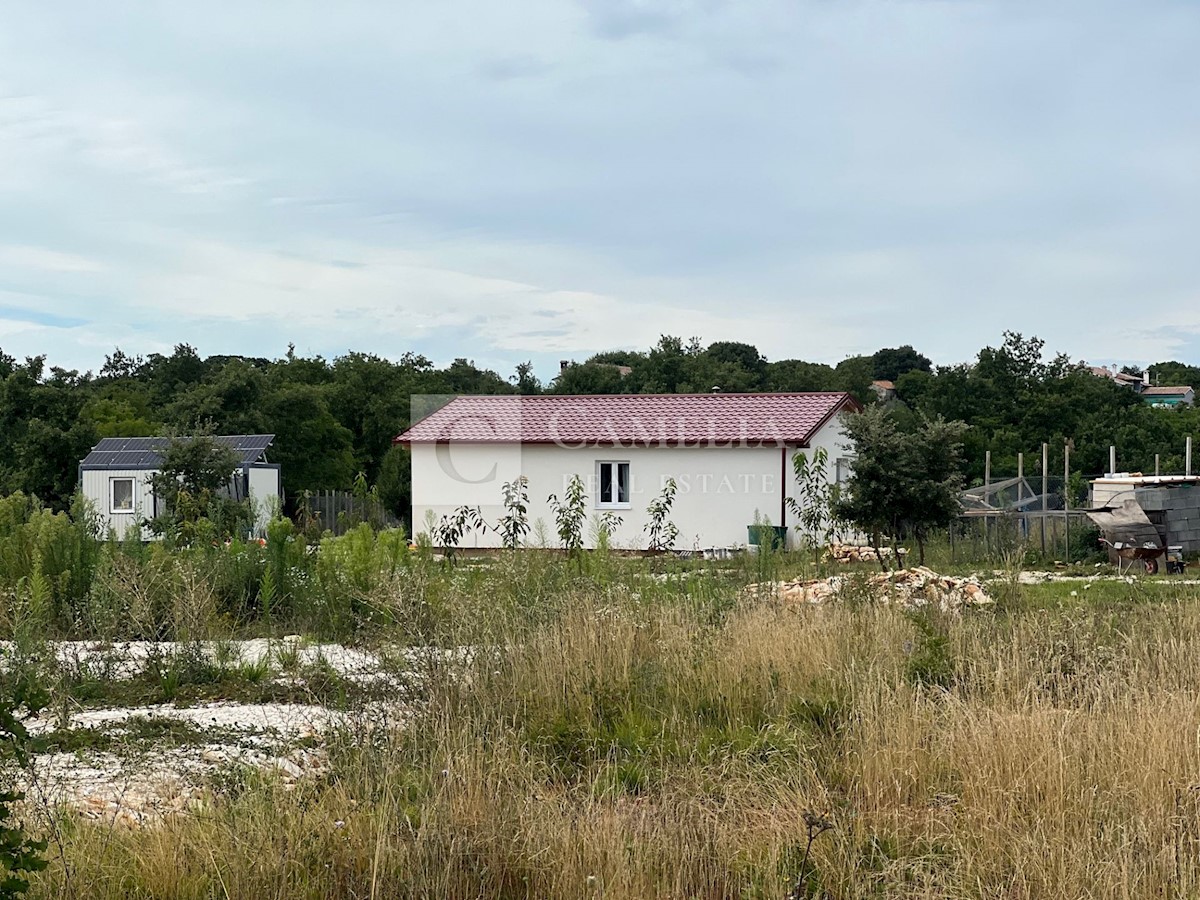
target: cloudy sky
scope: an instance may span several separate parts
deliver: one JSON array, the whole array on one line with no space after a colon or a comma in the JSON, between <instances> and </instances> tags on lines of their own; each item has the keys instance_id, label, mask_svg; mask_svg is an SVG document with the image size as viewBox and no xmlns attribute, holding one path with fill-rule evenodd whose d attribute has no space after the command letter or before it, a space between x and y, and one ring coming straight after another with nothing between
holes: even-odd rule
<instances>
[{"instance_id":1,"label":"cloudy sky","mask_svg":"<svg viewBox=\"0 0 1200 900\"><path fill-rule=\"evenodd\" d=\"M114 347L143 355L189 341L202 352L281 356L290 341L303 353L420 351L441 364L461 355L506 373L529 357L546 378L559 360L605 349L649 347L663 333L753 342L769 357L835 362L848 355L909 342L942 364L964 360L1009 329L1045 337L1049 349L1097 362L1200 361L1200 6L1190 0L1052 2L944 0L538 0L359 3L114 3L5 4L0 23L0 348L15 357L46 352L53 363L94 370Z\"/></svg>"}]
</instances>

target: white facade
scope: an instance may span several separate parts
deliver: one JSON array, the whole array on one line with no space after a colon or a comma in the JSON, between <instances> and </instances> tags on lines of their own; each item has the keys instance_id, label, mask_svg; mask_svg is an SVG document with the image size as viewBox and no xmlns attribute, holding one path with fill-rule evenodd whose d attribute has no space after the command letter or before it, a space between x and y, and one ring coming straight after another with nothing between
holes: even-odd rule
<instances>
[{"instance_id":1,"label":"white facade","mask_svg":"<svg viewBox=\"0 0 1200 900\"><path fill-rule=\"evenodd\" d=\"M482 443L464 441L412 444L413 528L417 532L429 530L429 525L463 505L478 506L490 526L503 515L502 485L524 475L528 480L529 524L541 523L549 546L558 544L549 494L562 499L572 475L578 475L586 486L589 523L607 512L623 519L612 535L611 546L626 549L646 549L647 505L659 494L668 478L674 478L678 489L669 518L680 530L674 549L736 548L747 545L747 528L758 520L795 529L794 516L785 509L784 498L797 496L791 457L823 447L828 455L828 476L831 482L848 474L848 452L839 417L833 418L814 435L806 450L793 447L572 447L548 444ZM625 503L615 496L610 504L600 501L600 463L628 463L629 493ZM494 528L468 534L459 547L499 547L501 539ZM585 545L594 546L594 528L584 527ZM525 542L536 543L536 531Z\"/></svg>"},{"instance_id":2,"label":"white facade","mask_svg":"<svg viewBox=\"0 0 1200 900\"><path fill-rule=\"evenodd\" d=\"M255 513L255 521L254 530L257 535L265 535L266 528L272 517L280 513L282 494L280 479L280 470L278 466L257 465L248 468L248 495L252 502Z\"/></svg>"},{"instance_id":3,"label":"white facade","mask_svg":"<svg viewBox=\"0 0 1200 900\"><path fill-rule=\"evenodd\" d=\"M102 535L114 530L118 538L125 538L131 528L139 530L143 540L153 536L149 530L140 526L144 520L153 517L154 505L153 490L149 481L154 471L140 470L84 469L81 474L81 490L94 506L99 518ZM124 499L121 493L125 485L132 485L132 501L129 505L119 501Z\"/></svg>"},{"instance_id":4,"label":"white facade","mask_svg":"<svg viewBox=\"0 0 1200 900\"><path fill-rule=\"evenodd\" d=\"M98 515L102 535L113 530L118 538L126 538L131 528L139 530L142 540L156 539L154 533L142 524L155 516L154 495L151 480L158 470L146 469L131 469L83 468L81 472L81 490L94 507ZM280 469L276 466L259 464L246 467L248 494L253 504L256 516L254 534L263 534L272 514L277 511L280 497ZM244 470L240 469L234 473L234 478L240 478ZM132 486L132 499L126 492Z\"/></svg>"}]
</instances>

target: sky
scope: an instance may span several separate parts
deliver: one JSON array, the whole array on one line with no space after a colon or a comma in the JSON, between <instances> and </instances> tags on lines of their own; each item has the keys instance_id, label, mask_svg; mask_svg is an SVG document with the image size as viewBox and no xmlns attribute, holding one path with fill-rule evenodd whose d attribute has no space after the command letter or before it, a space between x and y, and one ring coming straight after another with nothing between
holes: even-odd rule
<instances>
[{"instance_id":1,"label":"sky","mask_svg":"<svg viewBox=\"0 0 1200 900\"><path fill-rule=\"evenodd\" d=\"M414 2L6 3L0 25L0 350L80 370L98 369L116 346L130 354L166 353L183 341L208 354L336 356L354 350L396 358L412 350L443 365L460 356L508 375L524 359L548 379L559 361L611 349L648 349L663 334L753 343L768 357L835 363L847 356L910 343L941 365L968 360L1010 330L1044 338L1047 350L1098 363L1200 362L1200 66L1200 4L1187 0L1053 2L944 0L538 0Z\"/></svg>"}]
</instances>

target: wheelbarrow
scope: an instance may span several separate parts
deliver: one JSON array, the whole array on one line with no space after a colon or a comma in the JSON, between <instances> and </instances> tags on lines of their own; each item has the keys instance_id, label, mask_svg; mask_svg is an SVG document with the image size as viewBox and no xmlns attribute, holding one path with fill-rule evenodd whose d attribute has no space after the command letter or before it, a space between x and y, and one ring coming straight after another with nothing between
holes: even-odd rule
<instances>
[{"instance_id":1,"label":"wheelbarrow","mask_svg":"<svg viewBox=\"0 0 1200 900\"><path fill-rule=\"evenodd\" d=\"M1169 569L1181 561L1180 547L1167 547L1167 535L1151 522L1135 497L1127 497L1120 504L1086 510L1086 515L1103 532L1099 542L1110 549L1115 557L1119 572L1126 573L1136 566L1149 575L1159 572L1159 558L1167 553Z\"/></svg>"},{"instance_id":2,"label":"wheelbarrow","mask_svg":"<svg viewBox=\"0 0 1200 900\"><path fill-rule=\"evenodd\" d=\"M1167 551L1167 547L1161 547L1149 542L1139 545L1120 542L1112 542L1101 536L1098 541L1109 548L1118 556L1118 572L1123 575L1135 566L1141 566L1147 574L1153 575L1159 571L1159 564L1158 559Z\"/></svg>"}]
</instances>

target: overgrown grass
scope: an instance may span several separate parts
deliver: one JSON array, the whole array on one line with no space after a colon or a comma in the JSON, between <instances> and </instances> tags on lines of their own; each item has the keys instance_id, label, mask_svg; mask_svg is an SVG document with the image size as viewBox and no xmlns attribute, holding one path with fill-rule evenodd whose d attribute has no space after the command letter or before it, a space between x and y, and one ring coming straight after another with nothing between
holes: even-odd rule
<instances>
[{"instance_id":1,"label":"overgrown grass","mask_svg":"<svg viewBox=\"0 0 1200 900\"><path fill-rule=\"evenodd\" d=\"M281 653L275 665L297 675L308 695L350 711L348 724L329 738L329 773L287 789L276 779L249 771L205 809L137 832L61 817L51 868L33 879L37 897L443 897L962 898L1195 896L1200 889L1200 755L1195 723L1200 694L1200 609L1192 586L1111 581L1028 584L1005 575L991 588L1003 602L959 615L911 612L870 602L864 577L849 569L841 602L793 607L742 592L750 581L828 571L822 564L785 553L717 562L590 555L579 564L536 550L447 566L365 532L343 542L296 554L284 533L223 570L229 586L215 588L209 631L289 627L388 646L430 647L395 664L420 667L424 689L387 722L373 712L388 693L355 693L344 679ZM144 690L164 699L172 670L174 697L248 696L287 688L233 659L182 654L115 689L101 671L64 685L81 704L87 690ZM163 565L176 587L189 584L172 566L222 566L223 548L177 554L142 548L128 552L146 586ZM158 608L171 631L185 618L162 595ZM824 816L834 827L809 844L810 827ZM109 566L127 551L107 549Z\"/></svg>"}]
</instances>

